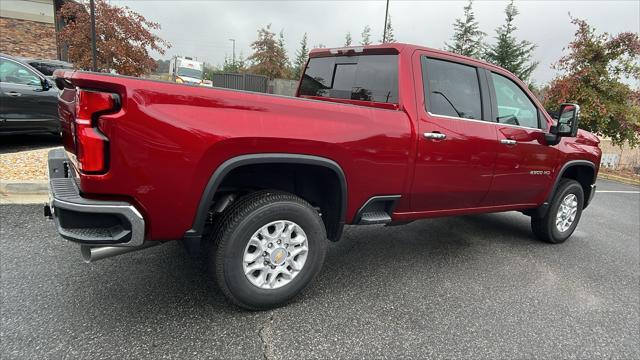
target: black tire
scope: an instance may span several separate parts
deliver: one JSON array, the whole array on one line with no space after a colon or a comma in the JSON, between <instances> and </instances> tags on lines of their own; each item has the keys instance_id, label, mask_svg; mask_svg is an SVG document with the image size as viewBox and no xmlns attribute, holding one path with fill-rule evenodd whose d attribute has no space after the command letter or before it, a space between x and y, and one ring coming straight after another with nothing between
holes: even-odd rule
<instances>
[{"instance_id":1,"label":"black tire","mask_svg":"<svg viewBox=\"0 0 640 360\"><path fill-rule=\"evenodd\" d=\"M531 217L531 223L532 231L537 238L543 241L556 244L565 242L573 233L579 222L584 205L584 193L582 187L577 181L570 179L561 179L545 217ZM569 228L561 232L556 225L556 218L562 202L570 193L576 196L578 204L575 218Z\"/></svg>"},{"instance_id":2,"label":"black tire","mask_svg":"<svg viewBox=\"0 0 640 360\"><path fill-rule=\"evenodd\" d=\"M327 245L327 238L324 225L317 211L308 203L295 195L278 191L260 191L242 197L223 212L215 227L210 240L212 244L207 252L210 272L224 294L233 303L248 310L263 310L282 306L299 294L313 279L320 270L324 261ZM306 234L309 250L304 265L298 274L286 285L273 289L263 289L251 283L244 274L242 259L249 240L256 231L265 225L278 220L292 221L300 226Z\"/></svg>"}]
</instances>

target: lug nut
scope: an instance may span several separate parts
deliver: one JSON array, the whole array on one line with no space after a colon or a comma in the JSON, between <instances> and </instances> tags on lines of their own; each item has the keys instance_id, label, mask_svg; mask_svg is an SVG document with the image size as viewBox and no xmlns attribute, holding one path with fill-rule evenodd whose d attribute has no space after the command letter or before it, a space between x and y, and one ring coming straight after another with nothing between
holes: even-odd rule
<instances>
[{"instance_id":1,"label":"lug nut","mask_svg":"<svg viewBox=\"0 0 640 360\"><path fill-rule=\"evenodd\" d=\"M268 261L264 261L264 265L268 265L269 264Z\"/></svg>"},{"instance_id":2,"label":"lug nut","mask_svg":"<svg viewBox=\"0 0 640 360\"><path fill-rule=\"evenodd\" d=\"M277 242L279 244L283 243L281 242L283 241L279 239Z\"/></svg>"},{"instance_id":3,"label":"lug nut","mask_svg":"<svg viewBox=\"0 0 640 360\"><path fill-rule=\"evenodd\" d=\"M269 254L266 252L267 251L263 252L263 256L265 256L265 257Z\"/></svg>"},{"instance_id":4,"label":"lug nut","mask_svg":"<svg viewBox=\"0 0 640 360\"><path fill-rule=\"evenodd\" d=\"M269 248L272 248L273 246L272 242L271 244L270 242L268 245Z\"/></svg>"}]
</instances>

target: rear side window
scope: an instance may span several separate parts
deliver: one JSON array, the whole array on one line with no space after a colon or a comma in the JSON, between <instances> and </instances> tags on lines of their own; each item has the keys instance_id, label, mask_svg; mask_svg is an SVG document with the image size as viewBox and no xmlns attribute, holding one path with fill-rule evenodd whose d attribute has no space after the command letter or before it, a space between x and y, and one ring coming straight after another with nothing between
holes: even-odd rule
<instances>
[{"instance_id":1,"label":"rear side window","mask_svg":"<svg viewBox=\"0 0 640 360\"><path fill-rule=\"evenodd\" d=\"M300 95L389 103L398 103L398 60L397 55L363 55L359 56L312 58L309 62L302 80L300 88Z\"/></svg>"},{"instance_id":2,"label":"rear side window","mask_svg":"<svg viewBox=\"0 0 640 360\"><path fill-rule=\"evenodd\" d=\"M30 65L38 70L43 74L46 76L51 76L55 70L55 68L49 64L37 62L31 62Z\"/></svg>"},{"instance_id":3,"label":"rear side window","mask_svg":"<svg viewBox=\"0 0 640 360\"><path fill-rule=\"evenodd\" d=\"M422 58L423 78L423 83L425 87L425 92L427 109L431 114L472 119L482 119L482 110L479 80L476 67L424 57Z\"/></svg>"}]
</instances>

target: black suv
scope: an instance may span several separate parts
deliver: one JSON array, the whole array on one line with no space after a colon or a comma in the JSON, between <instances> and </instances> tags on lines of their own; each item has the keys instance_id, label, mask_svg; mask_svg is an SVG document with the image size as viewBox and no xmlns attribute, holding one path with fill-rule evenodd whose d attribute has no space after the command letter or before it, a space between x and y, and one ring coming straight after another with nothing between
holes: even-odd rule
<instances>
[{"instance_id":1,"label":"black suv","mask_svg":"<svg viewBox=\"0 0 640 360\"><path fill-rule=\"evenodd\" d=\"M60 134L60 124L57 111L57 97L58 93L52 82L43 74L31 66L11 56L0 54L0 134L54 133L52 134Z\"/></svg>"},{"instance_id":2,"label":"black suv","mask_svg":"<svg viewBox=\"0 0 640 360\"><path fill-rule=\"evenodd\" d=\"M23 61L36 69L46 76L50 78L52 77L53 73L56 69L74 69L73 64L64 61L58 60L40 59L24 58Z\"/></svg>"}]
</instances>

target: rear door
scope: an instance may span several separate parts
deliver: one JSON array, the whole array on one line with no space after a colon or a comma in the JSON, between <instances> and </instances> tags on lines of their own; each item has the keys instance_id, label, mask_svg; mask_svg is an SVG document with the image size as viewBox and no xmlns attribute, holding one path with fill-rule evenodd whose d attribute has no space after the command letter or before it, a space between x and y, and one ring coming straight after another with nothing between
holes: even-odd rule
<instances>
[{"instance_id":1,"label":"rear door","mask_svg":"<svg viewBox=\"0 0 640 360\"><path fill-rule=\"evenodd\" d=\"M558 160L558 150L551 146L546 145L545 137L546 127L546 120L528 93L516 82L505 74L486 71L492 97L493 112L496 118L499 147L497 154L494 180L489 193L483 204L487 206L501 205L532 204L541 203L553 180L553 171Z\"/></svg>"},{"instance_id":2,"label":"rear door","mask_svg":"<svg viewBox=\"0 0 640 360\"><path fill-rule=\"evenodd\" d=\"M412 188L412 209L417 212L461 210L478 207L490 188L497 148L497 138L495 124L491 123L491 115L487 81L480 69L465 61L445 56L431 57L428 53L417 52L414 56L414 69L422 69L421 85L417 86L418 108L418 151Z\"/></svg>"}]
</instances>

